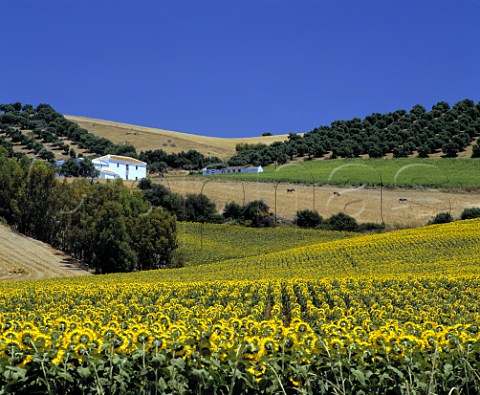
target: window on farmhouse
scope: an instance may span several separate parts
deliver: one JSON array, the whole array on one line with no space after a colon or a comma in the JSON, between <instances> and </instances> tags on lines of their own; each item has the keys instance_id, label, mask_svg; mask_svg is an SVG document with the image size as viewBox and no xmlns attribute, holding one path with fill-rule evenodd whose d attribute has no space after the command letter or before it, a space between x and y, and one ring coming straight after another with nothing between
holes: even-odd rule
<instances>
[{"instance_id":1,"label":"window on farmhouse","mask_svg":"<svg viewBox=\"0 0 480 395\"><path fill-rule=\"evenodd\" d=\"M117 163L117 167L119 167L119 163Z\"/></svg>"}]
</instances>

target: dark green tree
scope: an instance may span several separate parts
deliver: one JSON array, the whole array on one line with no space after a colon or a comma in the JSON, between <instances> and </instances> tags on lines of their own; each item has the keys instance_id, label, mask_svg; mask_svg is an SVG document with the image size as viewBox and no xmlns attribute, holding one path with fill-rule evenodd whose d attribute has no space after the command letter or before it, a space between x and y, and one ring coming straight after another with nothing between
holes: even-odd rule
<instances>
[{"instance_id":1,"label":"dark green tree","mask_svg":"<svg viewBox=\"0 0 480 395\"><path fill-rule=\"evenodd\" d=\"M450 140L450 141L443 145L442 150L445 156L451 158L456 157L461 148L458 143L452 140Z\"/></svg>"},{"instance_id":2,"label":"dark green tree","mask_svg":"<svg viewBox=\"0 0 480 395\"><path fill-rule=\"evenodd\" d=\"M168 167L167 163L162 161L158 161L160 162L155 162L149 165L148 166L148 170L150 174L158 174L162 176L163 176L166 171Z\"/></svg>"},{"instance_id":3,"label":"dark green tree","mask_svg":"<svg viewBox=\"0 0 480 395\"><path fill-rule=\"evenodd\" d=\"M152 181L148 178L142 178L139 182L138 187L143 191L147 191L151 189L153 185Z\"/></svg>"},{"instance_id":4,"label":"dark green tree","mask_svg":"<svg viewBox=\"0 0 480 395\"><path fill-rule=\"evenodd\" d=\"M194 222L209 222L216 221L216 216L217 212L215 203L207 196L203 194L188 194L185 200L185 214L186 220Z\"/></svg>"},{"instance_id":5,"label":"dark green tree","mask_svg":"<svg viewBox=\"0 0 480 395\"><path fill-rule=\"evenodd\" d=\"M302 210L298 210L296 213L295 219L294 221L296 225L302 228L313 228L319 225L323 222L323 219L317 211L307 209Z\"/></svg>"},{"instance_id":6,"label":"dark green tree","mask_svg":"<svg viewBox=\"0 0 480 395\"><path fill-rule=\"evenodd\" d=\"M95 167L92 162L92 160L88 157L87 157L83 159L85 160L79 161L79 166L78 175L79 177L90 178L94 178L98 177L99 173L99 172Z\"/></svg>"},{"instance_id":7,"label":"dark green tree","mask_svg":"<svg viewBox=\"0 0 480 395\"><path fill-rule=\"evenodd\" d=\"M185 213L185 199L180 194L174 193L170 193L164 197L162 205L165 209L175 214L178 221L187 221L188 219Z\"/></svg>"},{"instance_id":8,"label":"dark green tree","mask_svg":"<svg viewBox=\"0 0 480 395\"><path fill-rule=\"evenodd\" d=\"M164 207L168 209L166 202L166 197L171 194L164 185L154 183L150 182L143 182L147 179L142 179L142 180L139 186L143 191L143 195L145 200L149 201L153 207Z\"/></svg>"},{"instance_id":9,"label":"dark green tree","mask_svg":"<svg viewBox=\"0 0 480 395\"><path fill-rule=\"evenodd\" d=\"M332 230L345 231L356 231L358 228L358 224L356 220L352 217L342 212L333 215L325 221L326 225Z\"/></svg>"},{"instance_id":10,"label":"dark green tree","mask_svg":"<svg viewBox=\"0 0 480 395\"><path fill-rule=\"evenodd\" d=\"M233 202L227 202L224 208L223 213L224 218L227 219L239 220L242 219L243 215L243 207L239 204L235 202L231 201Z\"/></svg>"},{"instance_id":11,"label":"dark green tree","mask_svg":"<svg viewBox=\"0 0 480 395\"><path fill-rule=\"evenodd\" d=\"M274 225L274 220L273 216L269 212L269 206L262 200L256 200L250 202L245 205L243 212L243 218L250 223L251 227L269 227Z\"/></svg>"},{"instance_id":12,"label":"dark green tree","mask_svg":"<svg viewBox=\"0 0 480 395\"><path fill-rule=\"evenodd\" d=\"M451 214L447 212L443 212L436 215L427 223L432 224L440 224L449 223L453 221L453 218Z\"/></svg>"},{"instance_id":13,"label":"dark green tree","mask_svg":"<svg viewBox=\"0 0 480 395\"><path fill-rule=\"evenodd\" d=\"M142 270L157 269L163 267L173 266L174 261L174 252L177 247L177 235L175 219L173 215L159 208L155 208L149 213L133 219L132 233L132 237L138 258L138 269Z\"/></svg>"},{"instance_id":14,"label":"dark green tree","mask_svg":"<svg viewBox=\"0 0 480 395\"><path fill-rule=\"evenodd\" d=\"M477 143L473 145L472 150L472 158L479 158L480 156L480 146L477 141Z\"/></svg>"},{"instance_id":15,"label":"dark green tree","mask_svg":"<svg viewBox=\"0 0 480 395\"><path fill-rule=\"evenodd\" d=\"M18 231L34 238L50 243L55 230L55 214L56 210L54 197L54 193L56 185L55 173L52 169L47 167L45 163L40 161L35 161L30 167L26 176L26 180L24 188L18 193L18 205L19 209L16 217L14 221Z\"/></svg>"},{"instance_id":16,"label":"dark green tree","mask_svg":"<svg viewBox=\"0 0 480 395\"><path fill-rule=\"evenodd\" d=\"M425 145L420 145L422 146L418 147L418 157L423 158L428 158L430 152L430 148L429 147Z\"/></svg>"},{"instance_id":17,"label":"dark green tree","mask_svg":"<svg viewBox=\"0 0 480 395\"><path fill-rule=\"evenodd\" d=\"M63 164L58 168L58 173L66 177L78 177L79 171L79 165L75 159L71 158L70 158L66 160L65 160Z\"/></svg>"},{"instance_id":18,"label":"dark green tree","mask_svg":"<svg viewBox=\"0 0 480 395\"><path fill-rule=\"evenodd\" d=\"M135 251L132 247L132 241L127 230L127 222L121 204L113 201L109 201L104 204L98 212L94 227L95 234L92 259L90 263L95 270L100 273L125 272L136 270L138 267L138 257Z\"/></svg>"},{"instance_id":19,"label":"dark green tree","mask_svg":"<svg viewBox=\"0 0 480 395\"><path fill-rule=\"evenodd\" d=\"M461 214L461 220L472 219L476 218L480 218L480 208L476 207L472 207L474 208L465 208Z\"/></svg>"},{"instance_id":20,"label":"dark green tree","mask_svg":"<svg viewBox=\"0 0 480 395\"><path fill-rule=\"evenodd\" d=\"M24 166L22 166L20 161L8 158L8 152L5 148L0 147L0 217L6 220L8 224L13 224L15 218L20 217L19 197L25 186L26 176Z\"/></svg>"}]
</instances>

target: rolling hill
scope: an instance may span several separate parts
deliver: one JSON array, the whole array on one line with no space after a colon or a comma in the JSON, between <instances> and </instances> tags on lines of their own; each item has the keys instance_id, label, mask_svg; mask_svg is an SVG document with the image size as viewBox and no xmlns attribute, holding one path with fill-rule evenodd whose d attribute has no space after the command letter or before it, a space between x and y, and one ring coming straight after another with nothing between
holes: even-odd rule
<instances>
[{"instance_id":1,"label":"rolling hill","mask_svg":"<svg viewBox=\"0 0 480 395\"><path fill-rule=\"evenodd\" d=\"M222 159L226 159L235 154L235 146L239 143L245 143L252 144L261 143L270 144L277 141L283 141L287 139L288 135L281 135L260 137L244 138L222 138L203 136L172 131L139 126L109 121L76 116L64 115L67 119L78 124L79 126L100 137L106 138L117 144L123 144L127 142L131 144L136 148L138 152L143 151L157 149L162 149L167 152L174 152L187 151L193 148L207 156L216 156Z\"/></svg>"}]
</instances>

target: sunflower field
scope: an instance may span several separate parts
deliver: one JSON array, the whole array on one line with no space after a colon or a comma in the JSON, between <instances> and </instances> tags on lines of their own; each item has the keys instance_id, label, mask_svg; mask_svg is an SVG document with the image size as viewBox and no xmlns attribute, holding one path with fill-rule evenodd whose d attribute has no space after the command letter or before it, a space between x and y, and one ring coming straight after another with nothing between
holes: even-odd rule
<instances>
[{"instance_id":1,"label":"sunflower field","mask_svg":"<svg viewBox=\"0 0 480 395\"><path fill-rule=\"evenodd\" d=\"M260 255L292 248L316 244L349 237L358 236L359 233L312 229L303 229L296 227L254 228L237 225L185 222L177 222L177 227L179 247L178 253L186 266L217 263L229 259Z\"/></svg>"},{"instance_id":2,"label":"sunflower field","mask_svg":"<svg viewBox=\"0 0 480 395\"><path fill-rule=\"evenodd\" d=\"M480 388L480 220L470 220L376 235L361 236L186 268L122 274L0 284L0 393L83 394L458 394L479 394Z\"/></svg>"}]
</instances>

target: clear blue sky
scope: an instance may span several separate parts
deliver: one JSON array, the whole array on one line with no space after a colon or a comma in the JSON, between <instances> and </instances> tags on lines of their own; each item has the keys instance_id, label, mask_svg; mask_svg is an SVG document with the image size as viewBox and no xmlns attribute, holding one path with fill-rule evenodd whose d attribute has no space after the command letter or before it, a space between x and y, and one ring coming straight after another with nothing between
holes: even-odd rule
<instances>
[{"instance_id":1,"label":"clear blue sky","mask_svg":"<svg viewBox=\"0 0 480 395\"><path fill-rule=\"evenodd\" d=\"M465 98L480 102L480 0L350 0L174 0L170 1L154 0L77 0L1 0L2 34L0 69L0 102L47 103L62 113L136 124L198 134L227 137L257 136L266 130L273 133L304 132L339 119L347 119L402 109L410 110L417 103L429 108L439 101L455 102Z\"/></svg>"}]
</instances>

